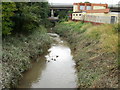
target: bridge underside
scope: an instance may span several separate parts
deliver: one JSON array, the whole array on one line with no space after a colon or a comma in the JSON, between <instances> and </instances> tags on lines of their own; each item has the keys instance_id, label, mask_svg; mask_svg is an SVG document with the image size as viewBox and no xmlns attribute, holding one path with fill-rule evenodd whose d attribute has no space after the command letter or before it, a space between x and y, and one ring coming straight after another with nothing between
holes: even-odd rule
<instances>
[{"instance_id":1,"label":"bridge underside","mask_svg":"<svg viewBox=\"0 0 120 90\"><path fill-rule=\"evenodd\" d=\"M113 12L120 12L120 7L116 7L118 8L110 8L110 11Z\"/></svg>"},{"instance_id":2,"label":"bridge underside","mask_svg":"<svg viewBox=\"0 0 120 90\"><path fill-rule=\"evenodd\" d=\"M70 8L62 7L53 7L55 8L50 8L50 10L54 9L55 10L72 10L74 8Z\"/></svg>"}]
</instances>

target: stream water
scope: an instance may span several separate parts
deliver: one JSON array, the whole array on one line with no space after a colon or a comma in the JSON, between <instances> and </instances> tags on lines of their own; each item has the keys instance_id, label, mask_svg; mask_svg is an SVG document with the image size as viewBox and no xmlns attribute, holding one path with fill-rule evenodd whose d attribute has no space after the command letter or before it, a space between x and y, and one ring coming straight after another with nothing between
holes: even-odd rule
<instances>
[{"instance_id":1,"label":"stream water","mask_svg":"<svg viewBox=\"0 0 120 90\"><path fill-rule=\"evenodd\" d=\"M24 73L22 80L21 80L19 85L18 88L77 88L77 77L75 72L76 70L74 66L75 66L75 63L71 54L71 51L68 45L67 46L67 42L61 40L58 34L48 33L54 40L55 41L52 45L50 49L48 49L48 54L39 58L38 62L35 62L32 67L31 69Z\"/></svg>"}]
</instances>

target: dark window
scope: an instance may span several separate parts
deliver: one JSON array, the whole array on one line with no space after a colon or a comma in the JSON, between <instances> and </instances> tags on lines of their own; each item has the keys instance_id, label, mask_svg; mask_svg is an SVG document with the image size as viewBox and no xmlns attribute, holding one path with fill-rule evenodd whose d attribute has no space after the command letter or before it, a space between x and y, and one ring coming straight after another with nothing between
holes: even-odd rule
<instances>
[{"instance_id":1,"label":"dark window","mask_svg":"<svg viewBox=\"0 0 120 90\"><path fill-rule=\"evenodd\" d=\"M81 14L78 15L81 16Z\"/></svg>"},{"instance_id":2,"label":"dark window","mask_svg":"<svg viewBox=\"0 0 120 90\"><path fill-rule=\"evenodd\" d=\"M78 14L75 15L78 16Z\"/></svg>"},{"instance_id":3,"label":"dark window","mask_svg":"<svg viewBox=\"0 0 120 90\"><path fill-rule=\"evenodd\" d=\"M115 16L111 16L111 23L115 23Z\"/></svg>"}]
</instances>

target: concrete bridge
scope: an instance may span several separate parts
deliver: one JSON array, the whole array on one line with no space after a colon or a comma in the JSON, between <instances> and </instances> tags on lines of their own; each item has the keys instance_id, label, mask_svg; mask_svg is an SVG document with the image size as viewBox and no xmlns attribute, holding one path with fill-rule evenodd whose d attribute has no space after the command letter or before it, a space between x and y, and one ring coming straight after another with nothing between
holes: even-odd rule
<instances>
[{"instance_id":1,"label":"concrete bridge","mask_svg":"<svg viewBox=\"0 0 120 90\"><path fill-rule=\"evenodd\" d=\"M110 5L107 7L109 7L111 12L120 12L120 2L119 4L114 5Z\"/></svg>"},{"instance_id":2,"label":"concrete bridge","mask_svg":"<svg viewBox=\"0 0 120 90\"><path fill-rule=\"evenodd\" d=\"M69 10L72 10L73 8L73 4L61 4L57 3L59 4L55 3L54 4L50 4L50 9L55 9L53 10L58 9L65 10L63 9L67 10L65 9Z\"/></svg>"}]
</instances>

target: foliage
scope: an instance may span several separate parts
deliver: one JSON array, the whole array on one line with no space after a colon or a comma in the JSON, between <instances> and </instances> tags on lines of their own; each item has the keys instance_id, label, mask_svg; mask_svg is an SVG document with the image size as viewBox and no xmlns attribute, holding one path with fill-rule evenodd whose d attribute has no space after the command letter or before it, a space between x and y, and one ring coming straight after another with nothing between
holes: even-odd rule
<instances>
[{"instance_id":1,"label":"foliage","mask_svg":"<svg viewBox=\"0 0 120 90\"><path fill-rule=\"evenodd\" d=\"M2 72L3 70L2 77L2 88L7 88L16 87L16 84L17 86L19 80L22 76L22 72L26 71L27 70L32 67L31 63L31 59L33 62L33 60L37 60L38 56L42 54L46 51L49 46L51 42L51 40L47 34L46 32L48 31L43 27L41 27L37 30L36 30L30 35L26 37L25 35L21 34L17 34L14 36L10 36L10 35L3 39L3 54L2 58L3 56L2 63Z\"/></svg>"},{"instance_id":2,"label":"foliage","mask_svg":"<svg viewBox=\"0 0 120 90\"><path fill-rule=\"evenodd\" d=\"M27 70L31 67L31 61L34 57L34 60L40 55L44 53L51 42L51 40L47 34L47 30L45 28L49 22L48 19L47 21L49 11L49 7L47 2L3 2L2 8L3 12L2 17L2 30L4 37L1 39L3 39L3 43L2 48L3 48L2 59L2 88L7 88L16 87L20 78L22 77L22 72L26 71ZM12 35L9 35L10 34Z\"/></svg>"},{"instance_id":3,"label":"foliage","mask_svg":"<svg viewBox=\"0 0 120 90\"><path fill-rule=\"evenodd\" d=\"M66 14L67 12L63 10L62 9L59 13L59 18L61 19L66 18Z\"/></svg>"},{"instance_id":4,"label":"foliage","mask_svg":"<svg viewBox=\"0 0 120 90\"><path fill-rule=\"evenodd\" d=\"M15 16L14 11L18 10L16 8L16 4L13 2L6 2L8 3L4 2L2 4L2 31L3 35L7 35L12 33L11 32L13 29L13 27L15 23L13 22L12 22L11 18Z\"/></svg>"},{"instance_id":5,"label":"foliage","mask_svg":"<svg viewBox=\"0 0 120 90\"><path fill-rule=\"evenodd\" d=\"M87 1L85 2L83 3L91 3Z\"/></svg>"},{"instance_id":6,"label":"foliage","mask_svg":"<svg viewBox=\"0 0 120 90\"><path fill-rule=\"evenodd\" d=\"M50 23L47 18L48 18L48 15L50 11L49 12L49 7L50 7L48 3L46 2L42 3L44 2L38 4L40 5L38 6L42 6L40 7L39 7L41 18L42 19L40 24L44 25L46 28L49 23Z\"/></svg>"},{"instance_id":7,"label":"foliage","mask_svg":"<svg viewBox=\"0 0 120 90\"><path fill-rule=\"evenodd\" d=\"M67 21L69 18L69 14L73 13L72 12L71 10L58 10L54 12L56 13L54 14L57 14L60 20L60 22L63 21Z\"/></svg>"},{"instance_id":8,"label":"foliage","mask_svg":"<svg viewBox=\"0 0 120 90\"><path fill-rule=\"evenodd\" d=\"M3 26L3 34L6 35L13 33L11 32L18 33L27 33L31 32L30 33L41 25L46 26L48 25L46 24L50 22L47 20L49 11L49 7L48 2L3 2L3 7L2 5L3 12L3 16L2 14L3 20L2 18L3 22L2 20Z\"/></svg>"},{"instance_id":9,"label":"foliage","mask_svg":"<svg viewBox=\"0 0 120 90\"><path fill-rule=\"evenodd\" d=\"M74 33L73 32L76 34L78 34L85 33L86 37L85 35L86 38L94 40L94 39L99 40L100 44L99 44L102 49L101 50L101 51L108 52L115 52L115 54L118 48L118 31L117 33L118 29L118 24L110 25L112 24L106 24L95 26L94 26L90 23L85 24L87 23L75 22L77 23L73 22L69 21L71 22L62 22L59 24L54 28L56 32L63 35L64 36L68 35L69 33L70 35Z\"/></svg>"},{"instance_id":10,"label":"foliage","mask_svg":"<svg viewBox=\"0 0 120 90\"><path fill-rule=\"evenodd\" d=\"M16 23L14 30L16 32L25 32L23 33L28 32L26 33L31 32L38 27L40 26L38 25L42 25L46 26L47 22L48 12L49 8L48 7L48 3L46 2L39 2L41 3L37 2L28 2L30 3L26 2L28 3L22 2L20 3L16 2L16 7L17 5L18 11L14 13L16 13L16 16L15 16L13 21Z\"/></svg>"}]
</instances>

